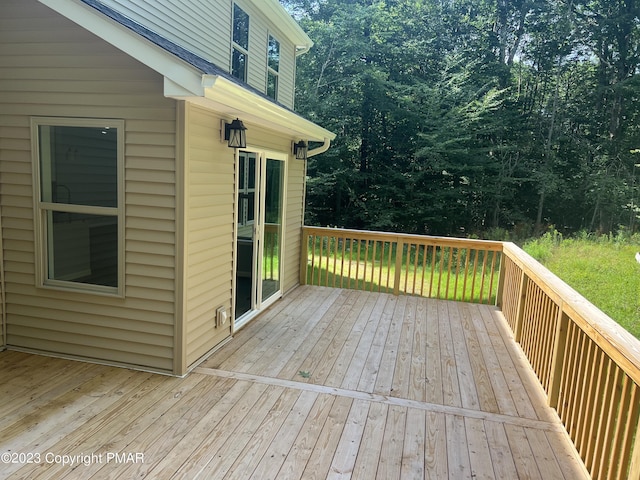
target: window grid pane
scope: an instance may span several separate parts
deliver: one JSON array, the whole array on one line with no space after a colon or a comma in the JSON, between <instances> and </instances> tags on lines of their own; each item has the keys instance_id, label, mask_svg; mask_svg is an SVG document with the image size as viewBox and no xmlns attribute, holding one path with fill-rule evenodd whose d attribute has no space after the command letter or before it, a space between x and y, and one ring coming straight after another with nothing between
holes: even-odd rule
<instances>
[{"instance_id":1,"label":"window grid pane","mask_svg":"<svg viewBox=\"0 0 640 480\"><path fill-rule=\"evenodd\" d=\"M274 100L277 100L277 91L278 79L277 75L272 74L274 73L269 72L267 78L267 96L268 96Z\"/></svg>"},{"instance_id":2,"label":"window grid pane","mask_svg":"<svg viewBox=\"0 0 640 480\"><path fill-rule=\"evenodd\" d=\"M280 50L280 43L273 37L269 35L268 54L268 66L276 72L280 71L279 70Z\"/></svg>"},{"instance_id":3,"label":"window grid pane","mask_svg":"<svg viewBox=\"0 0 640 480\"><path fill-rule=\"evenodd\" d=\"M47 279L82 283L112 287L118 287L118 216L105 216L49 211L45 214L47 218L48 254L48 266Z\"/></svg>"},{"instance_id":4,"label":"window grid pane","mask_svg":"<svg viewBox=\"0 0 640 480\"><path fill-rule=\"evenodd\" d=\"M248 50L249 30L249 15L234 3L233 22L233 42L245 50Z\"/></svg>"},{"instance_id":5,"label":"window grid pane","mask_svg":"<svg viewBox=\"0 0 640 480\"><path fill-rule=\"evenodd\" d=\"M111 207L117 207L117 130L109 127L100 128L90 127L46 126L42 125L38 128L41 148L41 188L42 200L46 202L81 205Z\"/></svg>"},{"instance_id":6,"label":"window grid pane","mask_svg":"<svg viewBox=\"0 0 640 480\"><path fill-rule=\"evenodd\" d=\"M232 75L242 81L246 83L246 71L247 63L245 54L234 48L232 59Z\"/></svg>"}]
</instances>

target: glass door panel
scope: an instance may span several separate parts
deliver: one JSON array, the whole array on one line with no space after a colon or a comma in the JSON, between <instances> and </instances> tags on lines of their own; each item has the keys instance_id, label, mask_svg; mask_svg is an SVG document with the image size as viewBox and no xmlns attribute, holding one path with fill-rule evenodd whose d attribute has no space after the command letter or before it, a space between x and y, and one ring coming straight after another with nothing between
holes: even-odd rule
<instances>
[{"instance_id":1,"label":"glass door panel","mask_svg":"<svg viewBox=\"0 0 640 480\"><path fill-rule=\"evenodd\" d=\"M257 154L249 152L240 152L238 160L237 238L236 253L236 287L235 314L236 319L255 308L255 283L256 241L257 243L255 222L256 202L256 178Z\"/></svg>"},{"instance_id":2,"label":"glass door panel","mask_svg":"<svg viewBox=\"0 0 640 480\"><path fill-rule=\"evenodd\" d=\"M281 247L283 198L284 161L267 158L264 175L264 217L262 259L262 292L261 296L262 302L281 290L280 268L281 258Z\"/></svg>"}]
</instances>

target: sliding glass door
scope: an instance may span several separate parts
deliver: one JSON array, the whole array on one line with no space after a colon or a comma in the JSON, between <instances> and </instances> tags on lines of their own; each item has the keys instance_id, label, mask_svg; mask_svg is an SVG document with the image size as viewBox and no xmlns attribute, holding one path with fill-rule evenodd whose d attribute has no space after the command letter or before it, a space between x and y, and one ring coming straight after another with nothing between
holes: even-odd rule
<instances>
[{"instance_id":1,"label":"sliding glass door","mask_svg":"<svg viewBox=\"0 0 640 480\"><path fill-rule=\"evenodd\" d=\"M236 328L244 323L256 312L268 305L271 300L278 298L281 294L281 274L282 234L284 195L285 157L261 152L240 151L237 160L238 187L237 192L237 222L235 308Z\"/></svg>"}]
</instances>

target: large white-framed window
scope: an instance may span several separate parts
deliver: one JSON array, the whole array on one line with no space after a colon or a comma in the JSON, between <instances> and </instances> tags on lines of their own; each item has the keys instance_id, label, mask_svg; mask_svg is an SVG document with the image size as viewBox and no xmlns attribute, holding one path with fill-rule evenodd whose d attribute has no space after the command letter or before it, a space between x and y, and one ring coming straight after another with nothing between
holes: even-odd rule
<instances>
[{"instance_id":1,"label":"large white-framed window","mask_svg":"<svg viewBox=\"0 0 640 480\"><path fill-rule=\"evenodd\" d=\"M243 82L247 82L248 76L247 76L249 49L249 15L235 3L233 3L232 29L231 62L231 74Z\"/></svg>"},{"instance_id":2,"label":"large white-framed window","mask_svg":"<svg viewBox=\"0 0 640 480\"><path fill-rule=\"evenodd\" d=\"M37 285L122 296L124 292L124 237L123 233L124 195L124 121L107 119L59 118L33 117L31 121L34 181Z\"/></svg>"},{"instance_id":3,"label":"large white-framed window","mask_svg":"<svg viewBox=\"0 0 640 480\"><path fill-rule=\"evenodd\" d=\"M268 96L274 100L277 100L278 94L278 81L280 57L280 43L274 36L269 35L268 39L267 58L267 71L266 92Z\"/></svg>"}]
</instances>

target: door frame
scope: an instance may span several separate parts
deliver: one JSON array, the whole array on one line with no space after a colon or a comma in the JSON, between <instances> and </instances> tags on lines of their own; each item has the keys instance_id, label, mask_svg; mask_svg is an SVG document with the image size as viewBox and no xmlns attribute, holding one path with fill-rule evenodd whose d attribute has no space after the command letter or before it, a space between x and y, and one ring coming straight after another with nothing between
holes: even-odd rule
<instances>
[{"instance_id":1,"label":"door frame","mask_svg":"<svg viewBox=\"0 0 640 480\"><path fill-rule=\"evenodd\" d=\"M245 148L236 150L234 157L235 166L234 205L233 272L232 279L232 303L233 309L232 334L247 324L284 294L282 282L284 270L284 264L282 257L285 250L285 235L287 195L288 164L290 157L288 152L266 149L258 147L248 146ZM237 319L236 315L237 277L238 263L237 259L238 249L238 216L240 205L238 201L239 187L240 163L239 159L241 151L256 154L256 204L254 230L255 239L254 243L252 265L251 309ZM279 278L281 279L279 289L267 299L262 300L262 274L265 209L266 165L267 159L281 161L283 165L282 188L281 198L282 202L280 244Z\"/></svg>"}]
</instances>

